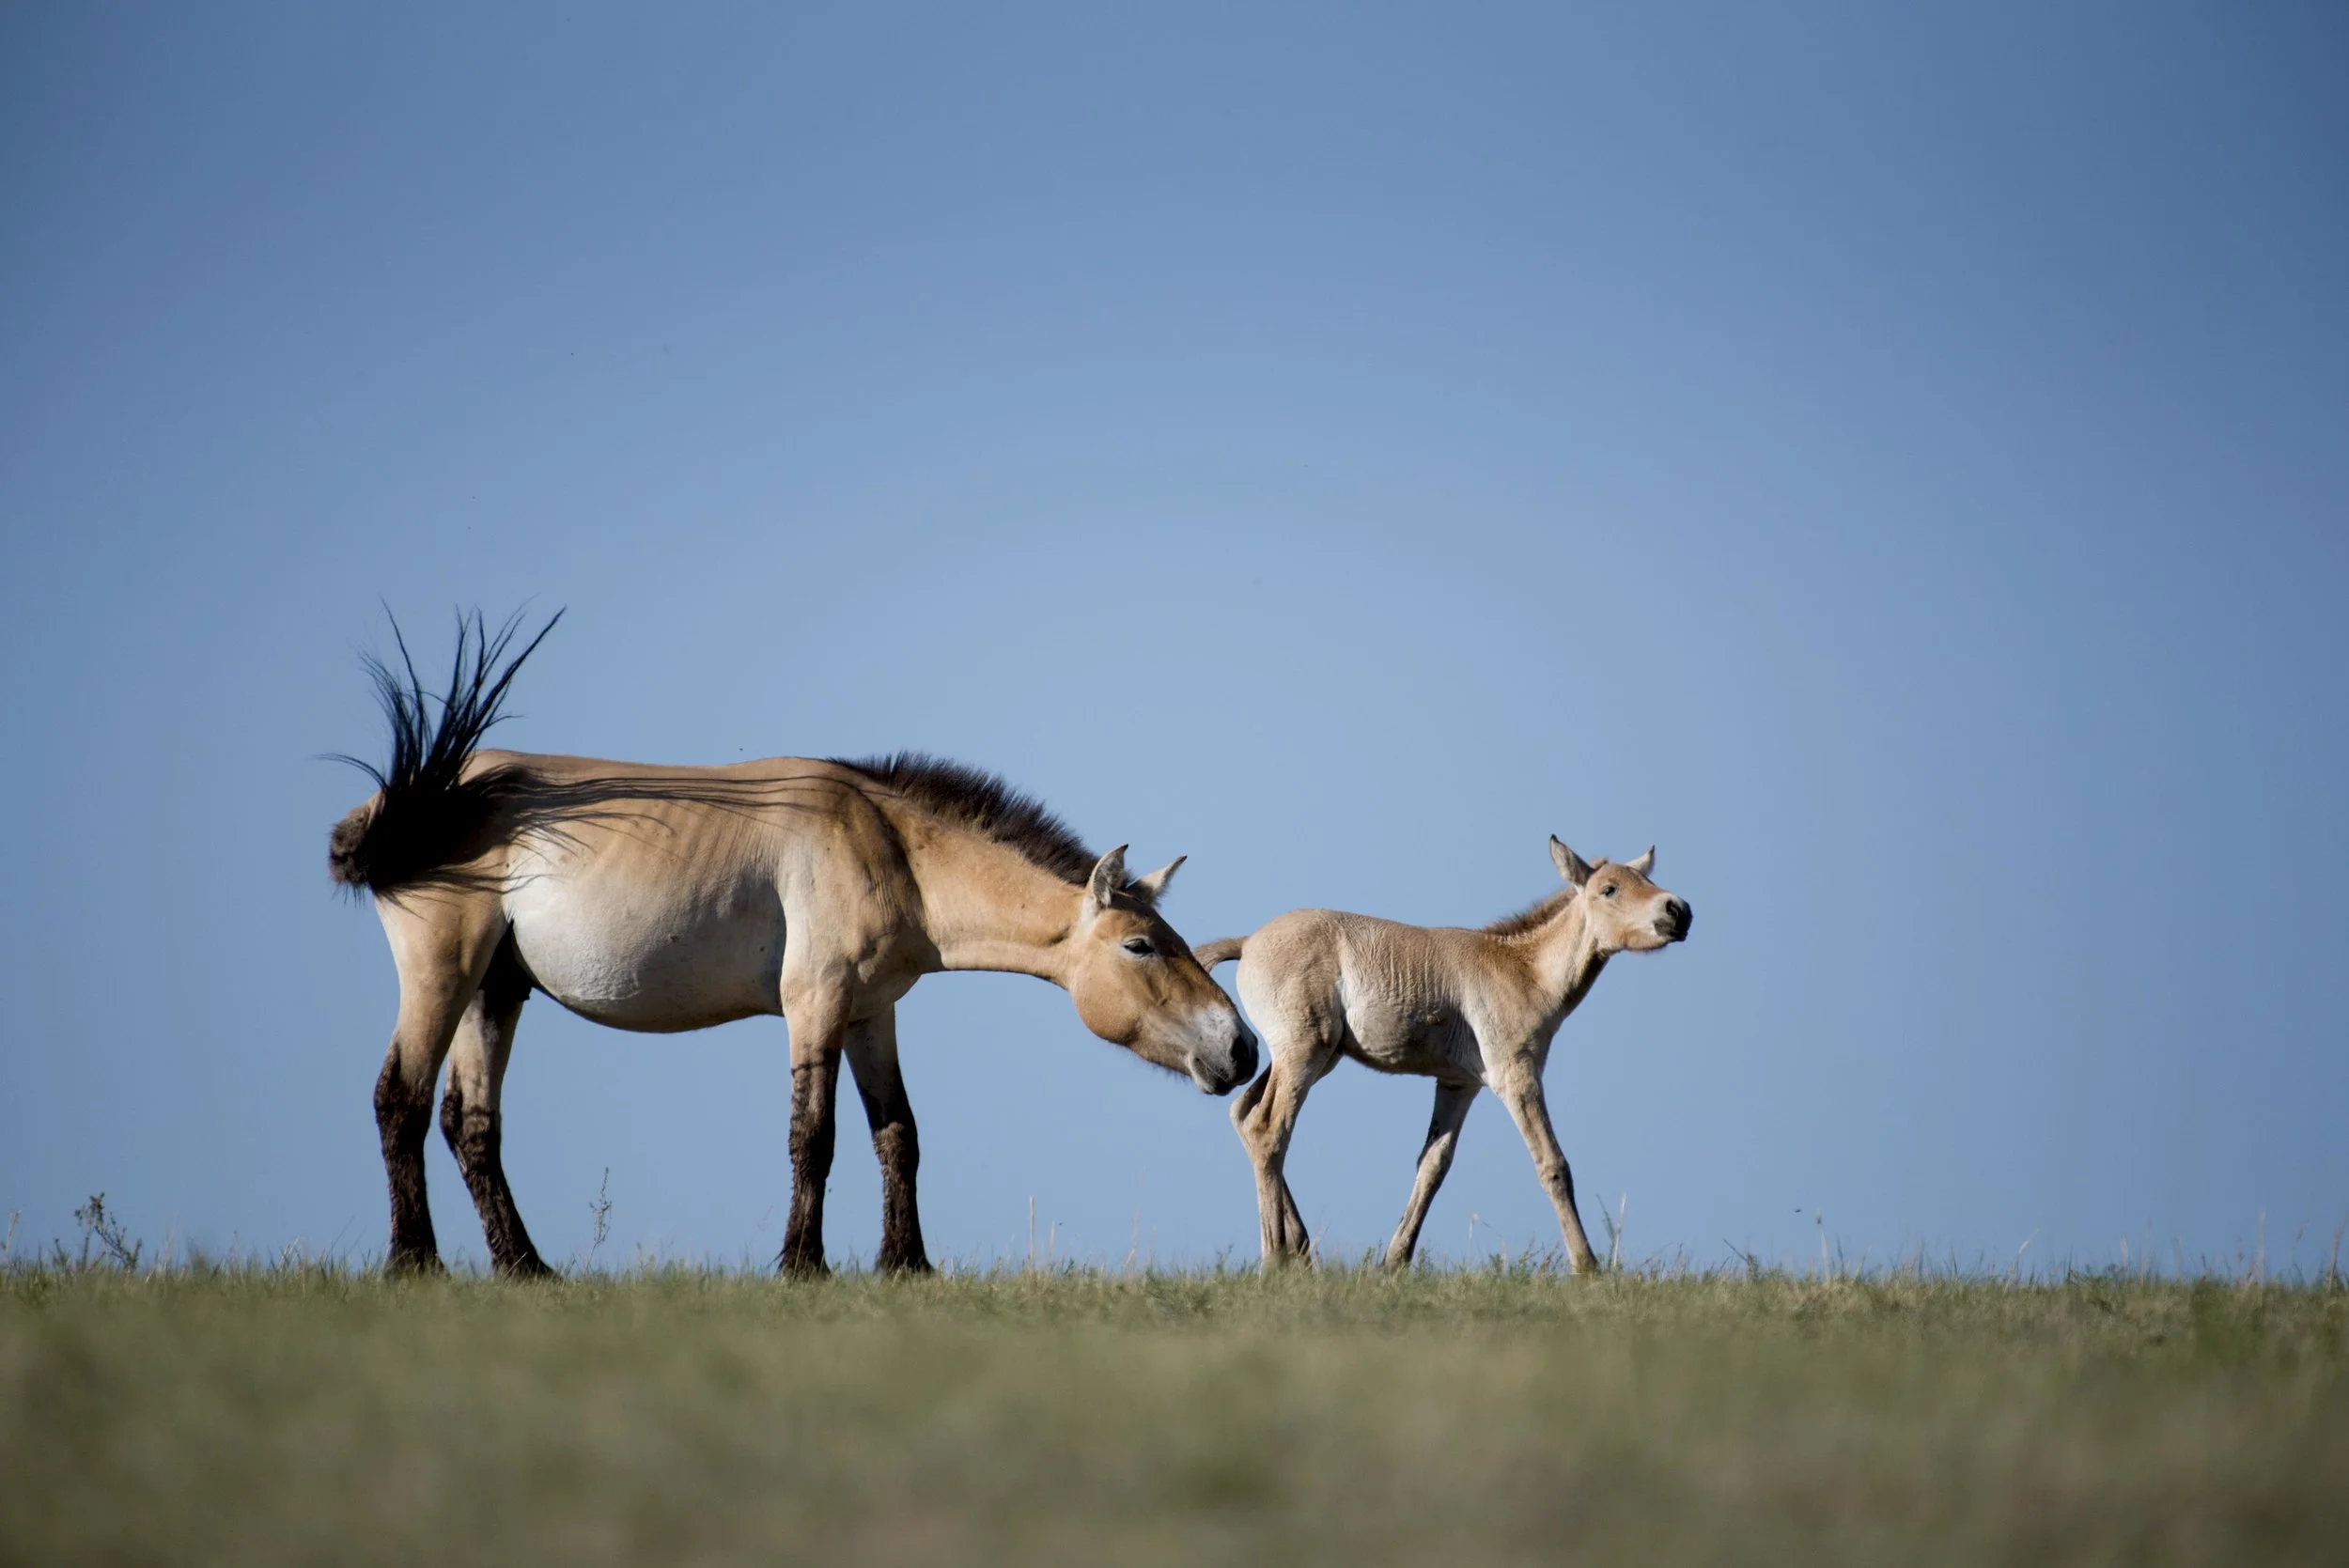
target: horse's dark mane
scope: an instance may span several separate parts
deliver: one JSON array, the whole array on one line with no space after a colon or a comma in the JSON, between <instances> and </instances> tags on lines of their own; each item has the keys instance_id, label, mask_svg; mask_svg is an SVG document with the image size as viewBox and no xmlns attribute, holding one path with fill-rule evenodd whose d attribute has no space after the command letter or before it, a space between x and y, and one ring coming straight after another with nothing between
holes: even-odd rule
<instances>
[{"instance_id":1,"label":"horse's dark mane","mask_svg":"<svg viewBox=\"0 0 2349 1568\"><path fill-rule=\"evenodd\" d=\"M500 715L503 703L520 667L562 617L559 610L521 650L506 658L521 625L519 612L492 638L479 611L458 616L459 640L445 695L427 691L395 620L392 629L402 664L397 669L372 653L362 657L391 730L391 757L383 768L349 754L334 757L366 772L377 784L377 798L339 821L330 839L330 873L338 884L382 893L426 880L459 860L502 803L523 784L515 769L488 769L464 778L465 764Z\"/></svg>"},{"instance_id":2,"label":"horse's dark mane","mask_svg":"<svg viewBox=\"0 0 2349 1568\"><path fill-rule=\"evenodd\" d=\"M543 811L567 791L518 767L465 769L487 731L500 720L504 701L520 668L561 618L560 611L509 659L521 624L519 613L490 635L480 613L459 616L457 649L444 695L426 689L395 620L398 667L372 655L362 656L391 732L391 758L382 768L354 756L335 756L366 773L377 784L376 798L337 822L330 840L330 873L343 886L382 893L454 876L450 869L478 852L478 838L503 811ZM1076 886L1087 882L1097 858L1047 806L988 771L910 751L878 757L829 759L896 793L920 809L1011 848L1040 868ZM742 793L741 784L698 780L671 786L678 794L723 801ZM630 778L623 794L647 794L645 782Z\"/></svg>"},{"instance_id":3,"label":"horse's dark mane","mask_svg":"<svg viewBox=\"0 0 2349 1568\"><path fill-rule=\"evenodd\" d=\"M999 776L960 763L918 753L903 752L884 756L828 759L898 793L919 808L1013 849L1034 864L1071 883L1083 885L1098 859L1043 802L1013 787Z\"/></svg>"},{"instance_id":4,"label":"horse's dark mane","mask_svg":"<svg viewBox=\"0 0 2349 1568\"><path fill-rule=\"evenodd\" d=\"M1524 934L1542 926L1566 903L1576 895L1578 890L1570 885L1562 887L1520 910L1489 923L1481 929L1487 934L1505 937Z\"/></svg>"}]
</instances>

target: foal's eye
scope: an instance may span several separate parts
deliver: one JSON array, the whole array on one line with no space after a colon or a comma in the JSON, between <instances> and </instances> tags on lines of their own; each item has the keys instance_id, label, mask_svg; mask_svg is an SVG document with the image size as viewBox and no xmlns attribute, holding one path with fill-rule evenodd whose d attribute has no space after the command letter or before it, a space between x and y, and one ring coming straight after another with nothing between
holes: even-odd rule
<instances>
[{"instance_id":1,"label":"foal's eye","mask_svg":"<svg viewBox=\"0 0 2349 1568\"><path fill-rule=\"evenodd\" d=\"M1605 885L1601 890L1602 896L1611 898L1616 895L1618 889L1616 885Z\"/></svg>"},{"instance_id":2,"label":"foal's eye","mask_svg":"<svg viewBox=\"0 0 2349 1568\"><path fill-rule=\"evenodd\" d=\"M1137 937L1128 939L1122 944L1125 951L1137 956L1152 956L1155 952L1153 945L1147 939Z\"/></svg>"}]
</instances>

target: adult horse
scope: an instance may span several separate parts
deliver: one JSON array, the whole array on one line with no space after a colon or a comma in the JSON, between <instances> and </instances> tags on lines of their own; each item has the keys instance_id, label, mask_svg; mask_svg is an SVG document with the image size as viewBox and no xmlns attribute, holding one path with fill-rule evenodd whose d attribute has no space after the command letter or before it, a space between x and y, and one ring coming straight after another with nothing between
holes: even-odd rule
<instances>
[{"instance_id":1,"label":"adult horse","mask_svg":"<svg viewBox=\"0 0 2349 1568\"><path fill-rule=\"evenodd\" d=\"M1097 858L1042 805L984 772L915 754L857 761L779 758L711 768L677 768L478 750L519 669L555 622L507 660L518 622L490 636L478 615L462 621L446 695L428 693L400 643L401 668L367 660L393 733L387 768L350 759L377 781L377 792L333 829L329 866L336 882L372 893L398 970L400 1010L374 1100L391 1198L391 1269L439 1267L422 1157L442 1064L450 1064L440 1117L502 1274L551 1273L528 1236L502 1167L499 1096L521 1005L534 989L593 1021L639 1032L690 1031L759 1014L786 1017L790 1039L792 1199L779 1266L791 1273L823 1271L822 1199L833 1152L838 1064L845 1056L866 1109L883 1177L882 1269L927 1268L916 1202L917 1130L900 1074L893 1006L922 975L945 970L1030 973L1066 988L1092 1032L1220 1095L1253 1074L1257 1047L1237 1011L1156 908L1180 861L1129 881L1121 846Z\"/></svg>"}]
</instances>

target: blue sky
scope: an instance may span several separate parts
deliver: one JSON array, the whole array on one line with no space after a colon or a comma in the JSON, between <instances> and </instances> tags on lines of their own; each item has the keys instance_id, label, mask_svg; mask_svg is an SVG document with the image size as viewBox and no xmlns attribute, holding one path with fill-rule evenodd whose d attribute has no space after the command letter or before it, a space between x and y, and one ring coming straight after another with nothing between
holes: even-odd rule
<instances>
[{"instance_id":1,"label":"blue sky","mask_svg":"<svg viewBox=\"0 0 2349 1568\"><path fill-rule=\"evenodd\" d=\"M1168 913L1196 940L1318 904L1433 924L1483 922L1553 886L1545 839L1623 858L1648 845L1699 917L1689 944L1613 969L1560 1036L1549 1094L1586 1204L1626 1205L1628 1252L1896 1259L2201 1258L2319 1264L2349 1210L2341 823L2349 497L2349 27L2326 6L1319 8L93 8L49 4L0 10L0 703L13 766L0 771L0 1206L39 1244L96 1190L151 1240L369 1253L386 1228L369 1099L395 1000L380 930L326 883L324 831L366 786L319 754L381 747L357 654L388 643L379 599L436 649L455 606L569 611L521 683L506 744L680 763L922 747L998 768L1143 865L1190 855ZM1061 1251L1103 1261L1253 1256L1252 1188L1224 1107L1091 1039L1060 994L1029 979L927 980L900 1012L935 1254L1024 1252L1029 1198ZM578 1254L607 1168L615 1259L772 1257L787 1189L786 1032L772 1019L674 1038L605 1032L534 1001L507 1090L506 1154L523 1212L550 1257ZM1407 1194L1429 1087L1346 1067L1314 1092L1290 1169L1307 1219L1340 1250L1382 1242ZM1427 1231L1439 1255L1554 1243L1549 1211L1504 1113L1481 1102ZM875 1163L850 1110L830 1205L832 1256L869 1255L879 1233ZM461 1184L436 1142L431 1174L444 1247L482 1255Z\"/></svg>"}]
</instances>

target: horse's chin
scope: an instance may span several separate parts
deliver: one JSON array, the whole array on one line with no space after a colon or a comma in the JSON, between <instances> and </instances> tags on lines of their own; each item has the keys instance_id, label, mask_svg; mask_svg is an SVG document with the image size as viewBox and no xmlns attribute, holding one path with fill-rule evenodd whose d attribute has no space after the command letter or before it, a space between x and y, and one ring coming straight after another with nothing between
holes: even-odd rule
<instances>
[{"instance_id":1,"label":"horse's chin","mask_svg":"<svg viewBox=\"0 0 2349 1568\"><path fill-rule=\"evenodd\" d=\"M1230 1081L1220 1081L1206 1071L1200 1063L1194 1060L1187 1067L1188 1076L1201 1092L1212 1097L1220 1097L1229 1094L1246 1080L1245 1075L1235 1076Z\"/></svg>"}]
</instances>

